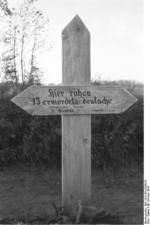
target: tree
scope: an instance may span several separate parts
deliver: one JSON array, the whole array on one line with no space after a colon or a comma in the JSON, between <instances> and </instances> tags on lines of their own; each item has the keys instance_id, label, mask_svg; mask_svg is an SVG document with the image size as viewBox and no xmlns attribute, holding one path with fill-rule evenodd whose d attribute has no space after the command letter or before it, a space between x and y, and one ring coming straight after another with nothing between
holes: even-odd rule
<instances>
[{"instance_id":1,"label":"tree","mask_svg":"<svg viewBox=\"0 0 150 225\"><path fill-rule=\"evenodd\" d=\"M3 34L1 38L3 42L5 49L2 54L2 59L1 59L3 63L2 66L2 71L3 71L5 75L4 79L7 80L13 80L16 84L18 81L16 63L16 59L17 55L16 51L17 29L17 25L15 17L13 16L15 13L14 11L9 9L7 0L1 0L0 2L0 6L2 13L3 11L3 17L1 14L2 21L5 25L3 32Z\"/></svg>"},{"instance_id":2,"label":"tree","mask_svg":"<svg viewBox=\"0 0 150 225\"><path fill-rule=\"evenodd\" d=\"M37 9L35 6L35 1L31 0L33 1L26 0L23 5L21 5L19 13L21 26L21 32L20 39L21 47L20 62L21 66L22 82L27 81L30 85L39 81L40 76L42 73L39 67L38 66L38 61L37 59L40 52L40 50L44 50L44 43L48 32L49 24L49 19L45 18L41 10ZM25 60L24 55L26 55L26 59ZM28 48L26 48L27 46L28 44ZM25 51L25 49L29 49Z\"/></svg>"},{"instance_id":3,"label":"tree","mask_svg":"<svg viewBox=\"0 0 150 225\"><path fill-rule=\"evenodd\" d=\"M43 14L40 10L36 10L33 15L34 15L33 19L33 23L32 38L32 46L31 50L30 65L29 82L29 83L33 84L35 80L36 81L38 77L37 74L40 72L36 65L37 52L41 49L42 46L44 46L44 38L40 38L44 35L42 34L47 32L47 26L49 23L50 22L46 19L45 19Z\"/></svg>"},{"instance_id":4,"label":"tree","mask_svg":"<svg viewBox=\"0 0 150 225\"><path fill-rule=\"evenodd\" d=\"M31 84L39 82L42 72L38 65L38 56L41 50L45 50L44 43L47 36L48 31L49 27L49 19L45 18L43 14L36 6L36 0L25 0L18 8L9 10L7 0L0 0L0 6L4 13L3 18L4 16L4 21L6 25L2 40L4 45L7 50L3 51L3 55L2 59L3 65L3 70L4 76L6 80L12 80L16 82L20 79L22 83L27 82Z\"/></svg>"}]
</instances>

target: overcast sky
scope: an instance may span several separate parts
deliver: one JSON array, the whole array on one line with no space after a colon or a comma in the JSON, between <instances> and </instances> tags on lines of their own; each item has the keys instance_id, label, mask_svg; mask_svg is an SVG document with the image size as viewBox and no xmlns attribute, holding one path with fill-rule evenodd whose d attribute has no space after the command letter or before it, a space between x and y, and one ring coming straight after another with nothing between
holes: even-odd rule
<instances>
[{"instance_id":1,"label":"overcast sky","mask_svg":"<svg viewBox=\"0 0 150 225\"><path fill-rule=\"evenodd\" d=\"M77 14L79 15L89 30L91 35L91 75L92 79L97 78L99 75L101 79L107 79L111 80L118 79L129 79L143 81L143 75L144 71L143 64L144 63L143 56L143 38L144 0L38 0L38 5L50 20L51 30L50 42L48 44L52 43L52 50L44 56L41 56L40 63L44 70L43 82L46 84L49 83L61 83L62 72L61 57L62 54L61 49L61 33L63 29L72 19Z\"/></svg>"}]
</instances>

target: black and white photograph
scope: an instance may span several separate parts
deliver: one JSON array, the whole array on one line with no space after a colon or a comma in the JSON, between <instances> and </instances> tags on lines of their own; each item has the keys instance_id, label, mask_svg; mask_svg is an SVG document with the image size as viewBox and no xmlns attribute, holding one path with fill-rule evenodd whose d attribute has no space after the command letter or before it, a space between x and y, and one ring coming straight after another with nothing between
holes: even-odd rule
<instances>
[{"instance_id":1,"label":"black and white photograph","mask_svg":"<svg viewBox=\"0 0 150 225\"><path fill-rule=\"evenodd\" d=\"M0 0L0 224L16 224L20 225L29 224L122 224L150 224L150 192L148 174L148 129L145 149L145 124L145 96L144 79L150 73L146 72L144 46L148 50L145 34L145 25L149 26L148 20L145 16L145 0L28 0Z\"/></svg>"}]
</instances>

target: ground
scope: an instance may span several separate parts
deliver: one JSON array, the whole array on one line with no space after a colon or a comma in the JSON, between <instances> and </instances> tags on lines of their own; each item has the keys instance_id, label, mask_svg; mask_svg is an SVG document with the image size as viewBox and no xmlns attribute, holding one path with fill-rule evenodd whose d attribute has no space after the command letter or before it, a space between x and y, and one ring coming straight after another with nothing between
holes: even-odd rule
<instances>
[{"instance_id":1,"label":"ground","mask_svg":"<svg viewBox=\"0 0 150 225\"><path fill-rule=\"evenodd\" d=\"M36 219L41 224L40 218L44 218L48 220L54 213L54 207L52 206L52 202L59 206L61 205L61 171L48 168L37 168L26 166L16 166L6 168L0 171L0 219L1 223L13 223L21 221L27 222ZM143 178L141 174L134 171L130 174L124 174L118 176L106 175L100 170L94 170L92 173L92 200L91 205L104 209L111 213L116 214L122 219L122 223L131 224L143 224Z\"/></svg>"}]
</instances>

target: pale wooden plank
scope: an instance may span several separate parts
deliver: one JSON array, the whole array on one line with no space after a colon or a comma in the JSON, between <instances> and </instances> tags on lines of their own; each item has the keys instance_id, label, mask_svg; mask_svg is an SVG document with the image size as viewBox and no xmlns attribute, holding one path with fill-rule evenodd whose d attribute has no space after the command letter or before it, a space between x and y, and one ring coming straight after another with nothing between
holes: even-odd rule
<instances>
[{"instance_id":1,"label":"pale wooden plank","mask_svg":"<svg viewBox=\"0 0 150 225\"><path fill-rule=\"evenodd\" d=\"M74 114L101 114L120 113L124 111L138 100L132 95L124 89L118 87L92 86L35 86L31 86L21 93L12 99L12 101L26 111L33 115L51 115Z\"/></svg>"},{"instance_id":2,"label":"pale wooden plank","mask_svg":"<svg viewBox=\"0 0 150 225\"><path fill-rule=\"evenodd\" d=\"M79 200L85 202L89 202L91 195L91 115L76 115L74 116L66 115L62 117L62 155L63 153L62 162L62 198L63 206L70 210L77 206ZM81 20L77 15L70 23L62 32L62 43L63 63L62 67L63 73L63 85L90 85L90 36L89 32Z\"/></svg>"}]
</instances>

